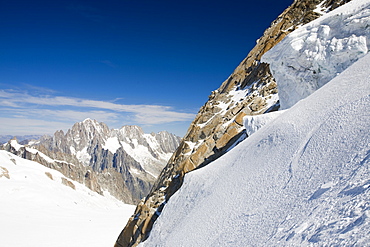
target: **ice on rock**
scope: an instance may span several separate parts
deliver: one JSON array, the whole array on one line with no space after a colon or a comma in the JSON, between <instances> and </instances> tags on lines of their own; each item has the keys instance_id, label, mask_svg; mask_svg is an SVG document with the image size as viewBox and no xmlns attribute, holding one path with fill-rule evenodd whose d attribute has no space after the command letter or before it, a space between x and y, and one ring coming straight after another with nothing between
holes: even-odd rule
<instances>
[{"instance_id":1,"label":"ice on rock","mask_svg":"<svg viewBox=\"0 0 370 247\"><path fill-rule=\"evenodd\" d=\"M300 100L308 96L328 82L343 71L360 58L367 54L370 47L370 0L354 0L349 3L323 16L312 22L301 27L287 36L287 37L262 57L262 61L270 64L271 71L277 82L279 94L281 109L286 109L290 107Z\"/></svg>"},{"instance_id":2,"label":"ice on rock","mask_svg":"<svg viewBox=\"0 0 370 247\"><path fill-rule=\"evenodd\" d=\"M277 111L273 112L259 115L247 116L246 116L243 118L244 122L244 126L246 130L247 135L249 136L251 135L267 124L269 123L276 118L281 115L284 111Z\"/></svg>"},{"instance_id":3,"label":"ice on rock","mask_svg":"<svg viewBox=\"0 0 370 247\"><path fill-rule=\"evenodd\" d=\"M109 150L110 152L114 154L115 152L116 154L117 148L118 150L121 146L119 142L117 137L111 137L106 140L104 146L103 144L103 149Z\"/></svg>"}]
</instances>

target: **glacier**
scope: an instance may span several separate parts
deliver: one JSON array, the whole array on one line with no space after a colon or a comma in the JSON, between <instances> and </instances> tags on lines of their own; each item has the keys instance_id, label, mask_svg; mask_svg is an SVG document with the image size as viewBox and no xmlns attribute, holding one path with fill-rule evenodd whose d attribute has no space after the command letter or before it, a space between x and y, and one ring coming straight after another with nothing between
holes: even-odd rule
<instances>
[{"instance_id":1,"label":"glacier","mask_svg":"<svg viewBox=\"0 0 370 247\"><path fill-rule=\"evenodd\" d=\"M293 32L273 48L273 52L269 52L264 54L261 61L270 64L270 68L275 78L278 82L278 86L280 105L280 109L286 109L290 107L300 100L306 97L328 82L360 58L366 55L370 47L370 1L364 0L352 0L352 1L299 28Z\"/></svg>"},{"instance_id":2,"label":"glacier","mask_svg":"<svg viewBox=\"0 0 370 247\"><path fill-rule=\"evenodd\" d=\"M370 79L370 56L365 48L360 52L356 47L357 56L353 59L349 59L344 66L325 79L319 87L309 89L306 95L292 95L293 101L286 101L285 110L279 114L255 124L256 129L252 129L253 134L223 156L206 166L186 174L183 185L171 198L155 223L148 239L138 246L322 246L370 246L370 181L368 175L370 171ZM361 21L368 21L367 15L370 1L360 1L353 1L324 16L311 24L311 30L321 25L320 20L327 18L331 23L346 22L340 17L361 16L351 30L356 34L358 28L368 34L370 27L361 25ZM286 59L295 61L293 55L300 56L301 52L295 52L278 46L266 54L270 57L282 57L270 62L272 68ZM314 58L304 66L303 72L297 72L287 75L288 81L282 92L290 93L288 86L299 80L297 88L305 82L306 70L312 70ZM278 85L284 82L284 77L274 74ZM339 60L328 55L324 58L330 62ZM304 26L291 33L293 37L303 30ZM285 71L283 67L272 71L277 73ZM299 36L303 40L300 44L306 44L306 36ZM342 27L335 24L330 30L335 30ZM346 54L351 58L352 50L348 48ZM368 44L367 40L362 38L363 44ZM331 42L324 43L330 46Z\"/></svg>"}]
</instances>

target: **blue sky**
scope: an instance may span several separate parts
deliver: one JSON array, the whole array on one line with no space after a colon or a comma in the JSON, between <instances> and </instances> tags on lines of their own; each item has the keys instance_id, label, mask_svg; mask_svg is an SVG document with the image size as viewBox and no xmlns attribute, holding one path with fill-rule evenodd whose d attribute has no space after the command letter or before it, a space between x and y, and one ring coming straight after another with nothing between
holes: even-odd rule
<instances>
[{"instance_id":1,"label":"blue sky","mask_svg":"<svg viewBox=\"0 0 370 247\"><path fill-rule=\"evenodd\" d=\"M104 122L111 128L118 128L124 125L140 125L146 133L164 130L183 136L201 106L206 102L211 91L217 89L249 52L263 32L282 11L293 2L292 0L240 1L171 1L167 0L149 1L116 0L96 1L67 0L41 1L14 1L2 1L0 12L1 33L0 46L0 135L50 134L59 129L67 130L76 122L89 118Z\"/></svg>"}]
</instances>

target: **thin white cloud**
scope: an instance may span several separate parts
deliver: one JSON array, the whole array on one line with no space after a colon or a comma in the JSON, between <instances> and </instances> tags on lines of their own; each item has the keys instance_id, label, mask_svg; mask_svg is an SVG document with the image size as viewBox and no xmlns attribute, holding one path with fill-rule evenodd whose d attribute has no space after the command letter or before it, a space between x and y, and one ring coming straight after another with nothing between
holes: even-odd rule
<instances>
[{"instance_id":1,"label":"thin white cloud","mask_svg":"<svg viewBox=\"0 0 370 247\"><path fill-rule=\"evenodd\" d=\"M25 87L28 91L32 91L33 93L42 94L52 94L56 93L56 91L52 89L43 87L36 86L26 83L22 83L24 89Z\"/></svg>"},{"instance_id":2,"label":"thin white cloud","mask_svg":"<svg viewBox=\"0 0 370 247\"><path fill-rule=\"evenodd\" d=\"M34 123L44 124L44 127L36 128L35 125L30 126L39 130L49 130L49 124L54 124L53 129L58 130L57 126L67 126L71 127L74 122L81 121L86 118L91 118L109 124L117 124L121 125L125 124L148 125L168 124L169 123L190 121L194 118L195 114L176 111L172 108L168 106L156 105L136 105L120 104L112 102L60 96L56 96L48 94L34 94L27 92L12 90L0 90L0 116L7 116L3 120L8 123L7 128L15 130L11 134L20 134L21 129L28 126L27 121ZM1 134L8 134L3 130ZM32 130L32 134L36 133Z\"/></svg>"},{"instance_id":3,"label":"thin white cloud","mask_svg":"<svg viewBox=\"0 0 370 247\"><path fill-rule=\"evenodd\" d=\"M36 134L34 135L45 134L51 134L58 130L65 130L71 127L70 123L67 123L55 121L48 121L39 119L19 118L12 118L0 117L1 127L1 135L31 135Z\"/></svg>"},{"instance_id":4,"label":"thin white cloud","mask_svg":"<svg viewBox=\"0 0 370 247\"><path fill-rule=\"evenodd\" d=\"M96 108L109 110L121 112L126 112L138 114L151 115L172 115L176 117L180 117L179 120L174 119L170 121L182 121L185 119L193 118L195 114L183 113L179 112L171 111L172 108L168 106L154 105L129 105L113 103L114 102L92 100L59 96L52 96L48 95L40 96L33 96L26 93L11 92L7 92L4 90L0 90L0 100L7 102L9 106L13 105L17 107L20 107L19 103L26 104L33 104L47 106L69 106L89 108Z\"/></svg>"},{"instance_id":5,"label":"thin white cloud","mask_svg":"<svg viewBox=\"0 0 370 247\"><path fill-rule=\"evenodd\" d=\"M3 107L15 107L13 108L19 107L19 105L13 102L11 102L5 99L4 100L0 99L0 106Z\"/></svg>"},{"instance_id":6,"label":"thin white cloud","mask_svg":"<svg viewBox=\"0 0 370 247\"><path fill-rule=\"evenodd\" d=\"M98 111L88 111L66 110L62 110L40 109L20 109L4 108L0 110L0 112L7 112L7 116L12 116L15 118L23 118L27 117L29 118L33 118L37 117L39 119L51 119L61 121L71 121L75 122L80 121L87 118L96 119L100 121L109 121L111 122L119 118L119 114L114 112Z\"/></svg>"}]
</instances>

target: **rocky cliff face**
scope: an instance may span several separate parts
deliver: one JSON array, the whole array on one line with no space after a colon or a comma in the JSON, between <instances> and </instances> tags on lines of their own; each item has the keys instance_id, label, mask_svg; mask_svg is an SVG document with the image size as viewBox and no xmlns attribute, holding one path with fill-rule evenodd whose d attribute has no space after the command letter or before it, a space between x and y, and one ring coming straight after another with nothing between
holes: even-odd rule
<instances>
[{"instance_id":1,"label":"rocky cliff face","mask_svg":"<svg viewBox=\"0 0 370 247\"><path fill-rule=\"evenodd\" d=\"M136 203L148 193L156 178L180 143L181 138L178 137L165 131L157 133L145 134L141 128L137 126L124 126L120 129L109 129L107 125L98 122L95 120L87 119L82 122L77 123L65 133L62 131L55 132L54 136L47 136L42 138L37 142L17 150L9 143L4 146L4 149L18 155L38 162L46 166L59 170L66 176L79 182L87 184L89 188L101 193L103 189L106 190L119 199L127 203ZM44 159L36 151L32 153L33 150L37 150L44 154Z\"/></svg>"},{"instance_id":2,"label":"rocky cliff face","mask_svg":"<svg viewBox=\"0 0 370 247\"><path fill-rule=\"evenodd\" d=\"M321 13L330 11L350 0L297 0L289 7L275 20L258 41L256 45L225 82L223 82L219 89L211 93L207 102L200 110L188 130L180 145L158 178L149 194L138 205L134 215L130 219L117 240L116 246L134 246L147 238L154 222L171 196L180 188L185 174L218 158L242 140L248 136L243 127L243 116L262 114L279 109L279 100L277 86L269 68L269 64L260 62L262 55L278 43L288 34L297 28L319 17Z\"/></svg>"}]
</instances>

